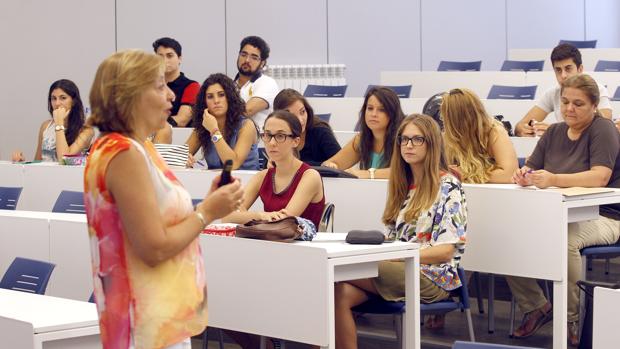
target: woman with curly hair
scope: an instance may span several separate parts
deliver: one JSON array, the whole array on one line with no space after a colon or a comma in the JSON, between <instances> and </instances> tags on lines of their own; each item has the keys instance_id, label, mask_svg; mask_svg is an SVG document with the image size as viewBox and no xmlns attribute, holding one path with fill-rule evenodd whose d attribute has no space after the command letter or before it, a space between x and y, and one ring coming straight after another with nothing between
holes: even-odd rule
<instances>
[{"instance_id":1,"label":"woman with curly hair","mask_svg":"<svg viewBox=\"0 0 620 349\"><path fill-rule=\"evenodd\" d=\"M50 161L57 161L65 155L72 155L84 152L88 149L94 136L94 129L85 125L85 118L83 105L78 88L75 83L70 80L64 79L53 82L49 89L48 98L48 110L51 117L42 123L39 132L37 150L36 148L35 160ZM25 157L21 151L15 151L12 155L12 161L25 161Z\"/></svg>"},{"instance_id":2,"label":"woman with curly hair","mask_svg":"<svg viewBox=\"0 0 620 349\"><path fill-rule=\"evenodd\" d=\"M209 76L202 85L197 96L197 100L193 110L194 118L193 122L194 130L186 142L192 155L202 148L205 160L209 169L222 168L225 161L229 159L233 161L233 169L252 170L259 170L259 159L257 146L258 138L257 129L253 121L244 117L245 104L238 93L232 80L224 74L218 73ZM193 163L191 156L189 163Z\"/></svg>"},{"instance_id":3,"label":"woman with curly hair","mask_svg":"<svg viewBox=\"0 0 620 349\"><path fill-rule=\"evenodd\" d=\"M464 183L511 183L513 173L518 167L518 163L515 150L506 131L503 126L488 115L480 99L470 90L456 88L444 94L440 112L444 125L444 136L447 160L453 170L459 172Z\"/></svg>"}]
</instances>

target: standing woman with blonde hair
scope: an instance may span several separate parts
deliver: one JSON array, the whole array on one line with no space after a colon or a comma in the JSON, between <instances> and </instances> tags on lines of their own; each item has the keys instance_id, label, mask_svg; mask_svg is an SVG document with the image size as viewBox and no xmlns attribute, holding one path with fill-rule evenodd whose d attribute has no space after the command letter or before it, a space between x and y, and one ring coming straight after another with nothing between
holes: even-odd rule
<instances>
[{"instance_id":1,"label":"standing woman with blonde hair","mask_svg":"<svg viewBox=\"0 0 620 349\"><path fill-rule=\"evenodd\" d=\"M503 126L488 115L480 99L471 91L467 89L453 89L444 94L440 112L444 123L444 135L447 160L451 167L460 173L462 181L466 183L510 183L513 173L518 167L518 163L515 150L509 137Z\"/></svg>"},{"instance_id":2,"label":"standing woman with blonde hair","mask_svg":"<svg viewBox=\"0 0 620 349\"><path fill-rule=\"evenodd\" d=\"M104 60L98 68L90 93L90 101L93 112L90 122L99 129L102 135L93 145L84 173L84 195L91 249L94 294L98 310L103 349L131 349L191 348L190 337L203 331L207 324L207 295L205 275L198 236L207 224L239 208L243 192L237 180L218 189L219 176L213 180L209 194L194 209L190 196L157 152L147 137L165 126L171 110L174 95L165 83L163 59L156 55L136 50L117 52Z\"/></svg>"},{"instance_id":3,"label":"standing woman with blonde hair","mask_svg":"<svg viewBox=\"0 0 620 349\"><path fill-rule=\"evenodd\" d=\"M462 286L457 269L466 241L466 206L464 194L460 181L449 171L444 158L441 134L437 123L429 116L416 114L406 117L398 129L392 157L387 199L382 221L386 226L386 238L420 244L420 299L427 304L448 298L451 291ZM336 346L342 349L357 348L357 337L355 321L351 309L369 299L371 295L378 295L388 301L401 301L405 299L405 266L403 260L379 262L379 277L337 283L335 287L335 300ZM426 321L428 327L438 328L443 326L443 316L434 316Z\"/></svg>"}]
</instances>

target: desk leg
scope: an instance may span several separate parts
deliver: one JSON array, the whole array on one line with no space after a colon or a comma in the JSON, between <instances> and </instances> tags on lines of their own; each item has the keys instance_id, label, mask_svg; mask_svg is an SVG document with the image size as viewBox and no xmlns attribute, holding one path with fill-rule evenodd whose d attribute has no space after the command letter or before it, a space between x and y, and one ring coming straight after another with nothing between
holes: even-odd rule
<instances>
[{"instance_id":1,"label":"desk leg","mask_svg":"<svg viewBox=\"0 0 620 349\"><path fill-rule=\"evenodd\" d=\"M329 335L329 339L328 346L321 348L336 349L335 340L335 298L334 293L335 283L334 270L334 266L330 264L328 269L327 276L328 279L326 284L332 287L328 287L327 310L329 329L328 327Z\"/></svg>"},{"instance_id":2,"label":"desk leg","mask_svg":"<svg viewBox=\"0 0 620 349\"><path fill-rule=\"evenodd\" d=\"M405 348L411 348L420 349L420 306L419 283L420 272L419 269L419 252L417 249L413 258L407 258L405 262L406 303L405 320L405 328L403 328L403 342Z\"/></svg>"},{"instance_id":3,"label":"desk leg","mask_svg":"<svg viewBox=\"0 0 620 349\"><path fill-rule=\"evenodd\" d=\"M567 281L562 281L560 282L554 282L553 287L554 300L553 303L553 349L567 348Z\"/></svg>"}]
</instances>

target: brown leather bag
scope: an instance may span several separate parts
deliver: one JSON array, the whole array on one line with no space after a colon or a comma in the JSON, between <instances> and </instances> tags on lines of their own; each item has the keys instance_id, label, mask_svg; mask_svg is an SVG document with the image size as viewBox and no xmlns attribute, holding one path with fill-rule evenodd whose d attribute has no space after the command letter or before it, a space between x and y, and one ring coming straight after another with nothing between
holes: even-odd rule
<instances>
[{"instance_id":1,"label":"brown leather bag","mask_svg":"<svg viewBox=\"0 0 620 349\"><path fill-rule=\"evenodd\" d=\"M298 239L303 233L303 229L297 222L296 217L286 217L277 221L253 220L243 225L238 225L236 228L236 236L239 237L284 242L291 242L296 239Z\"/></svg>"}]
</instances>

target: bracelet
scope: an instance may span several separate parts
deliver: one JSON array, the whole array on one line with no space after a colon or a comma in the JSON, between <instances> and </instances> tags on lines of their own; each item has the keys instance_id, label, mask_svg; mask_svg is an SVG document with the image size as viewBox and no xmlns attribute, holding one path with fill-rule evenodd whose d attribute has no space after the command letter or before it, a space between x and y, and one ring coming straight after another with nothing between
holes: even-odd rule
<instances>
[{"instance_id":1,"label":"bracelet","mask_svg":"<svg viewBox=\"0 0 620 349\"><path fill-rule=\"evenodd\" d=\"M197 211L195 211L196 215L201 222L202 224L202 229L204 229L207 225L207 223L205 219L203 214Z\"/></svg>"}]
</instances>

